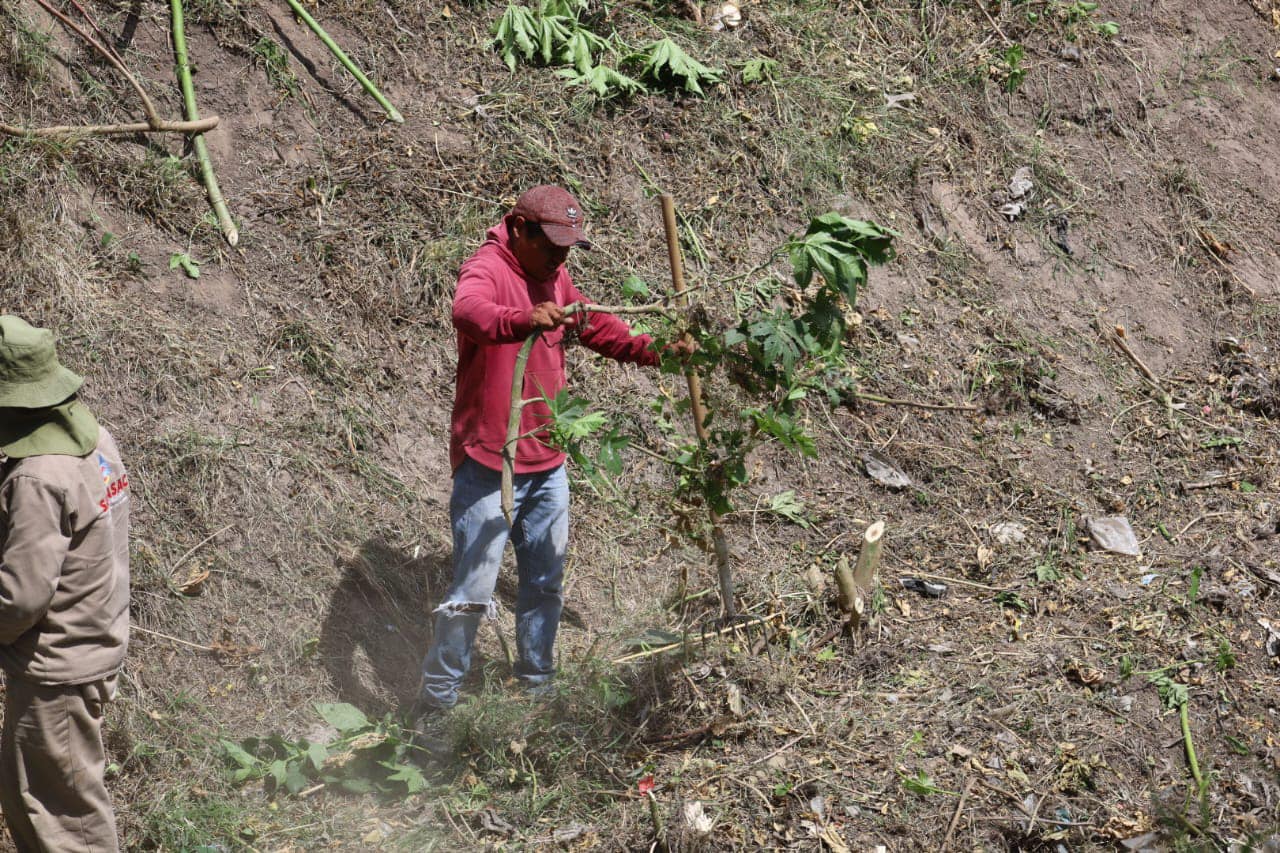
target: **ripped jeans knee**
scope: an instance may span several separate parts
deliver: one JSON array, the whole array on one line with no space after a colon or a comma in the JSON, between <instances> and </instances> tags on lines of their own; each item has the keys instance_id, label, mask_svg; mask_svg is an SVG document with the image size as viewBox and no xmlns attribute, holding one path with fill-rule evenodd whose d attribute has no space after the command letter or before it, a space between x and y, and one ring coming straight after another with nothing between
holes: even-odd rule
<instances>
[{"instance_id":1,"label":"ripped jeans knee","mask_svg":"<svg viewBox=\"0 0 1280 853\"><path fill-rule=\"evenodd\" d=\"M467 614L483 614L487 622L496 620L498 613L498 602L492 598L486 603L459 601L444 601L431 612L435 614L442 614L448 616L457 616Z\"/></svg>"}]
</instances>

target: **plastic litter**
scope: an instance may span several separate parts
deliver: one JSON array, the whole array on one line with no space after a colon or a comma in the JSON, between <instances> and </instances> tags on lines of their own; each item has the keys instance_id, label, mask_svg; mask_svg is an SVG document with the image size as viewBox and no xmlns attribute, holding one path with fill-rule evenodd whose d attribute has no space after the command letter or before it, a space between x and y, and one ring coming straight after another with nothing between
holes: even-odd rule
<instances>
[{"instance_id":1,"label":"plastic litter","mask_svg":"<svg viewBox=\"0 0 1280 853\"><path fill-rule=\"evenodd\" d=\"M1028 198L1032 195L1034 188L1033 173L1030 167L1024 166L1017 169L1011 179L1008 187L1009 199L1014 200Z\"/></svg>"},{"instance_id":2,"label":"plastic litter","mask_svg":"<svg viewBox=\"0 0 1280 853\"><path fill-rule=\"evenodd\" d=\"M1091 517L1084 520L1090 537L1096 546L1109 552L1130 556L1140 557L1142 553L1135 534L1127 518L1120 516L1107 516L1103 517Z\"/></svg>"},{"instance_id":3,"label":"plastic litter","mask_svg":"<svg viewBox=\"0 0 1280 853\"><path fill-rule=\"evenodd\" d=\"M1005 546L1023 543L1026 538L1026 527L1018 522L1006 521L996 523L990 527L991 534L1000 545Z\"/></svg>"},{"instance_id":4,"label":"plastic litter","mask_svg":"<svg viewBox=\"0 0 1280 853\"><path fill-rule=\"evenodd\" d=\"M912 480L892 462L878 453L870 452L864 455L863 460L868 474L877 482L891 489L896 490L906 488L912 485Z\"/></svg>"},{"instance_id":5,"label":"plastic litter","mask_svg":"<svg viewBox=\"0 0 1280 853\"><path fill-rule=\"evenodd\" d=\"M1020 202L1010 202L1003 205L999 208L999 213L1011 221L1015 220L1022 216L1026 210L1026 205Z\"/></svg>"},{"instance_id":6,"label":"plastic litter","mask_svg":"<svg viewBox=\"0 0 1280 853\"><path fill-rule=\"evenodd\" d=\"M949 589L948 584L933 582L918 578L910 577L901 579L901 583L904 588L930 598L941 598Z\"/></svg>"},{"instance_id":7,"label":"plastic litter","mask_svg":"<svg viewBox=\"0 0 1280 853\"><path fill-rule=\"evenodd\" d=\"M724 3L709 18L708 25L711 30L717 32L736 29L742 24L742 16L739 7L733 3Z\"/></svg>"}]
</instances>

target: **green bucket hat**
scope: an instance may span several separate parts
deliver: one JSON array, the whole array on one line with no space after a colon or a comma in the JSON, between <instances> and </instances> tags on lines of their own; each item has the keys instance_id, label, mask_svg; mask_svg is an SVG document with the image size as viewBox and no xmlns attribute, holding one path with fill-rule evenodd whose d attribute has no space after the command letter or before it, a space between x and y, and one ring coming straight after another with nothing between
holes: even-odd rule
<instances>
[{"instance_id":1,"label":"green bucket hat","mask_svg":"<svg viewBox=\"0 0 1280 853\"><path fill-rule=\"evenodd\" d=\"M0 319L0 453L15 459L45 454L83 456L95 447L99 438L99 425L90 410L73 397L84 380L60 364L57 358L52 333L31 326L16 316L2 315Z\"/></svg>"},{"instance_id":2,"label":"green bucket hat","mask_svg":"<svg viewBox=\"0 0 1280 853\"><path fill-rule=\"evenodd\" d=\"M82 378L61 365L57 359L53 334L48 330L34 328L15 315L0 315L0 408L18 408L31 409L52 407L67 400L82 386Z\"/></svg>"}]
</instances>

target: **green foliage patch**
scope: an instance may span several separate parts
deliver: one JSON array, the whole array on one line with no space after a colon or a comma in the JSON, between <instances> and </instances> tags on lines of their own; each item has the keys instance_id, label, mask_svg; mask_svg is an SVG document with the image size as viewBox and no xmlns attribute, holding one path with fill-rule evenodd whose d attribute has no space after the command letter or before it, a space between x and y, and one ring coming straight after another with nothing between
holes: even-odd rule
<instances>
[{"instance_id":1,"label":"green foliage patch","mask_svg":"<svg viewBox=\"0 0 1280 853\"><path fill-rule=\"evenodd\" d=\"M663 369L675 373L691 368L707 378L720 372L750 394L747 405L709 412L707 440L690 440L676 425L677 407L668 400L654 401L655 415L670 444L665 459L674 469L680 493L695 503L704 503L723 515L734 509L730 493L750 480L746 457L762 442L774 442L800 455L813 456L817 447L801 408L813 392L821 392L832 405L850 391L852 379L846 364L848 316L871 267L893 259L895 232L876 224L829 213L812 219L805 233L784 243L770 257L790 260L792 284L773 276L743 285L734 300L741 314L726 328L682 322L657 331L660 346L688 333L697 340L698 350L687 363L665 354ZM552 439L590 472L618 473L621 469L621 452L627 445L640 443L589 410L584 400L563 394L547 403L552 413ZM771 509L800 524L802 507L783 501ZM649 288L633 276L622 287L630 297L648 297Z\"/></svg>"},{"instance_id":2,"label":"green foliage patch","mask_svg":"<svg viewBox=\"0 0 1280 853\"><path fill-rule=\"evenodd\" d=\"M426 779L413 759L414 753L421 751L410 742L409 734L391 718L371 722L358 708L346 703L318 703L315 708L320 717L337 731L337 737L328 743L315 742L305 738L289 739L277 734L261 738L251 737L238 742L225 739L219 741L223 754L229 765L231 781L238 783L261 779L270 793L281 791L296 794L313 785L322 784L353 793L415 793L426 788Z\"/></svg>"}]
</instances>

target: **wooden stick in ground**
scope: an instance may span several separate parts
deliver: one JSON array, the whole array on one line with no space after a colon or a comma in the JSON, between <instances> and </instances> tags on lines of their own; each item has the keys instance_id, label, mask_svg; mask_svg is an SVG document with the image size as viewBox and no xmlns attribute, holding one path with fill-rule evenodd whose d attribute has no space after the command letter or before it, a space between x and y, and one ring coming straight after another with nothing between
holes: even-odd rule
<instances>
[{"instance_id":1,"label":"wooden stick in ground","mask_svg":"<svg viewBox=\"0 0 1280 853\"><path fill-rule=\"evenodd\" d=\"M866 529L856 563L851 567L847 556L842 555L838 561L834 571L838 595L838 605L845 616L848 629L851 633L861 627L866 611L866 602L875 584L880 558L880 547L885 525L883 521L877 521Z\"/></svg>"},{"instance_id":2,"label":"wooden stick in ground","mask_svg":"<svg viewBox=\"0 0 1280 853\"><path fill-rule=\"evenodd\" d=\"M709 508L712 543L716 559L723 615L726 620L736 618L733 575L726 538L723 529L722 518L716 510ZM673 196L663 193L660 198L668 248L675 300L678 308L687 308L688 304ZM685 371L695 432L700 445L707 444L706 410L703 401L700 379L695 370L690 367ZM685 341L692 341L692 336L686 332Z\"/></svg>"},{"instance_id":3,"label":"wooden stick in ground","mask_svg":"<svg viewBox=\"0 0 1280 853\"><path fill-rule=\"evenodd\" d=\"M184 104L184 112L188 121L198 121L200 117L196 103L185 37L182 0L170 0L173 45L175 53L176 69ZM224 238L233 247L238 243L238 229L233 222L217 181L203 136L199 134L192 136L193 148L211 206L214 211Z\"/></svg>"},{"instance_id":4,"label":"wooden stick in ground","mask_svg":"<svg viewBox=\"0 0 1280 853\"><path fill-rule=\"evenodd\" d=\"M846 618L846 623L852 625L856 616L855 606L858 596L853 574L847 555L842 554L838 560L834 572L837 589L837 602L840 609Z\"/></svg>"},{"instance_id":5,"label":"wooden stick in ground","mask_svg":"<svg viewBox=\"0 0 1280 853\"><path fill-rule=\"evenodd\" d=\"M297 0L286 0L294 12L313 32L321 40L334 56L356 79L368 94L373 97L386 113L389 119L396 123L403 123L404 119L399 112L337 44Z\"/></svg>"},{"instance_id":6,"label":"wooden stick in ground","mask_svg":"<svg viewBox=\"0 0 1280 853\"><path fill-rule=\"evenodd\" d=\"M866 615L866 604L871 594L877 579L881 550L881 543L885 525L884 521L877 521L866 529L853 574L853 578L856 594L854 601L854 628L861 627Z\"/></svg>"}]
</instances>

